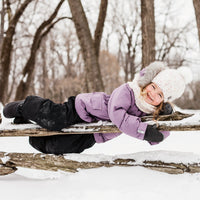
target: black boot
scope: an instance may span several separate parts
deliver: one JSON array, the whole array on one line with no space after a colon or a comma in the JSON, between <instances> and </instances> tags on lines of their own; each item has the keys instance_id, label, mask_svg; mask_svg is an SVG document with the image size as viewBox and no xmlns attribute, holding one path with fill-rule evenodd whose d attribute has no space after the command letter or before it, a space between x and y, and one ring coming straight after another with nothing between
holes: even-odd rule
<instances>
[{"instance_id":1,"label":"black boot","mask_svg":"<svg viewBox=\"0 0 200 200\"><path fill-rule=\"evenodd\" d=\"M28 120L23 118L21 113L21 109L24 102L24 100L20 101L17 101L6 104L3 110L3 115L7 118L15 118L13 122L16 124L30 123L29 122Z\"/></svg>"},{"instance_id":2,"label":"black boot","mask_svg":"<svg viewBox=\"0 0 200 200\"><path fill-rule=\"evenodd\" d=\"M3 110L3 115L7 118L11 118L20 117L22 116L20 111L20 107L23 105L24 101L24 100L20 101L17 101L6 104Z\"/></svg>"}]
</instances>

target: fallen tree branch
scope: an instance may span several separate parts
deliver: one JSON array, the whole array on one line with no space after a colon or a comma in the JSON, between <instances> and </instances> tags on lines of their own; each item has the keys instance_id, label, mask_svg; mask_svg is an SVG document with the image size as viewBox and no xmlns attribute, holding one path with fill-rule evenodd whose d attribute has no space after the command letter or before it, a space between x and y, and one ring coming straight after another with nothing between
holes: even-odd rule
<instances>
[{"instance_id":1,"label":"fallen tree branch","mask_svg":"<svg viewBox=\"0 0 200 200\"><path fill-rule=\"evenodd\" d=\"M104 159L100 158L96 162L95 160L96 156L92 155L76 154L76 161L73 158L74 154L67 154L64 156L60 156L50 155L38 153L39 154L27 153L10 153L0 152L0 175L5 175L13 173L17 170L17 167L21 167L35 169L55 171L61 170L67 172L78 172L78 169L87 169L103 167L114 167L112 166L130 167L139 166L154 170L171 174L181 174L185 172L192 173L200 173L200 163L192 161L190 162L178 162L180 163L162 161L158 159L157 160L153 159L152 161L152 156L156 152L143 152L142 154L143 160L141 160L141 153L137 153L124 156L104 156ZM189 153L170 152L170 157L176 158L179 154L183 157L188 156ZM169 152L157 152L161 155L164 159ZM77 160L88 160L89 156L91 161L77 161ZM199 161L198 156L194 159ZM191 153L190 153L193 157L195 156ZM139 162L137 160L139 156ZM85 156L88 158L86 159Z\"/></svg>"},{"instance_id":2,"label":"fallen tree branch","mask_svg":"<svg viewBox=\"0 0 200 200\"><path fill-rule=\"evenodd\" d=\"M76 134L88 134L101 133L105 134L110 133L117 133L121 132L115 125L110 122L103 121L99 121L98 123L76 124L64 129L61 130L63 131L49 131L46 129L39 127L38 125L30 124L30 128L27 128L27 124L21 125L23 124L17 125L10 125L8 128L0 129L0 137L26 136L48 136L55 135ZM168 115L162 116L157 120L163 120L161 121L169 120L169 116L171 120L176 121L176 123L174 124L166 124L170 121L157 123L157 127L159 130L172 131L193 131L200 130L200 123L198 124L188 124L184 122L181 122L180 118L181 119L185 119L191 117L192 117L192 115L184 114L179 114L175 113L172 115ZM152 116L146 116L148 117L143 117L141 118L143 122L147 121L152 120Z\"/></svg>"},{"instance_id":3,"label":"fallen tree branch","mask_svg":"<svg viewBox=\"0 0 200 200\"><path fill-rule=\"evenodd\" d=\"M28 129L30 128L21 129L17 129L17 127L15 124L15 129L1 130L0 131L0 137L12 137L31 136L38 136L36 137L43 136L61 135L72 134L88 134L101 133L105 134L112 133L117 133L122 132L114 125L104 125L98 126L100 125L93 125L91 124L87 126L83 125L72 127L68 128L70 129L63 129L63 131L47 131L49 130L42 128L38 128L36 125L36 128ZM172 131L195 131L200 130L200 125L196 125L190 126L192 125L178 126L172 126L172 127L164 125L159 125L158 128L159 130Z\"/></svg>"},{"instance_id":4,"label":"fallen tree branch","mask_svg":"<svg viewBox=\"0 0 200 200\"><path fill-rule=\"evenodd\" d=\"M174 114L166 115L159 115L157 119L155 120L160 121L176 121L191 117L192 116L195 114L187 114L176 111L177 112L172 113ZM148 115L143 117L140 119L144 122L145 121L149 121L153 120L153 116L152 115L148 116Z\"/></svg>"}]
</instances>

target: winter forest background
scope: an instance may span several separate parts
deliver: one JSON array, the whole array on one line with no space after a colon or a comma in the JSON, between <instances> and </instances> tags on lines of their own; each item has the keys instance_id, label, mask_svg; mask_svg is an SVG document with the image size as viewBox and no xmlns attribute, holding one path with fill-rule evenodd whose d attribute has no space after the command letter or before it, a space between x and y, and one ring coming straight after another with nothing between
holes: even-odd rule
<instances>
[{"instance_id":1,"label":"winter forest background","mask_svg":"<svg viewBox=\"0 0 200 200\"><path fill-rule=\"evenodd\" d=\"M28 94L35 94L59 102L63 102L70 96L83 92L104 91L109 94L119 85L133 79L135 73L154 60L164 61L170 68L177 68L181 66L187 66L191 68L195 79L187 88L183 96L176 103L175 110L187 113L197 113L190 120L181 123L199 123L200 115L198 110L187 110L191 109L200 109L199 99L200 95L200 51L199 47L200 35L200 0L180 0L176 1L168 0L0 0L0 102L4 103L25 98ZM43 199L53 200L57 199L84 200L120 199L130 200L134 199L138 200L155 199L164 200L175 199L187 200L191 199L200 200L200 173L168 174L136 166L137 167L118 167L79 170L76 174L60 171L56 172L19 167L15 173L0 177L0 193L2 199L38 200ZM155 159L171 162L200 162L200 150L199 146L200 136L200 131L172 131L169 137L158 145L151 145L147 142L130 137L125 134L103 144L97 144L80 154L67 154L66 158L76 159L80 161L109 159L106 155L114 156L121 155L129 158L134 155L141 159ZM28 137L0 137L0 151L8 152L39 153L28 144ZM0 131L14 126L11 119L5 119L2 114L2 122L0 126ZM3 163L8 161L9 157L2 159ZM26 124L27 129L33 124ZM3 109L0 105L0 113Z\"/></svg>"},{"instance_id":2,"label":"winter forest background","mask_svg":"<svg viewBox=\"0 0 200 200\"><path fill-rule=\"evenodd\" d=\"M198 30L198 24L200 27L200 3L198 0L188 1L183 0L179 1L137 0L108 0L94 1L84 0L80 1L66 0L57 0L51 1L45 0L1 0L0 6L1 15L0 38L0 83L1 87L0 94L0 101L4 104L10 101L15 100L23 99L29 94L34 94L60 102L65 101L67 97L83 92L104 91L110 94L116 87L125 82L132 80L135 73L154 60L164 61L169 67L176 68L183 66L189 66L192 70L194 74L194 80L188 87L182 98L175 103L183 108L196 109L200 108L198 101L200 90L198 86L200 82L200 58Z\"/></svg>"}]
</instances>

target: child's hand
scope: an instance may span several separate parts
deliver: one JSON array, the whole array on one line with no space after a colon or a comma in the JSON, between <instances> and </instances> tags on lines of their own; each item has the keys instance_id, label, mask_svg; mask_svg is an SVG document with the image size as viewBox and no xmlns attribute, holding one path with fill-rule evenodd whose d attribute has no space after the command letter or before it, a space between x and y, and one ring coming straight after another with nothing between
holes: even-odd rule
<instances>
[{"instance_id":1,"label":"child's hand","mask_svg":"<svg viewBox=\"0 0 200 200\"><path fill-rule=\"evenodd\" d=\"M164 137L162 133L158 131L156 127L153 125L147 125L147 128L145 133L144 140L146 140L150 142L159 142L163 141Z\"/></svg>"},{"instance_id":2,"label":"child's hand","mask_svg":"<svg viewBox=\"0 0 200 200\"><path fill-rule=\"evenodd\" d=\"M164 103L163 106L162 111L158 114L161 115L168 115L172 114L173 110L173 109L170 103Z\"/></svg>"}]
</instances>

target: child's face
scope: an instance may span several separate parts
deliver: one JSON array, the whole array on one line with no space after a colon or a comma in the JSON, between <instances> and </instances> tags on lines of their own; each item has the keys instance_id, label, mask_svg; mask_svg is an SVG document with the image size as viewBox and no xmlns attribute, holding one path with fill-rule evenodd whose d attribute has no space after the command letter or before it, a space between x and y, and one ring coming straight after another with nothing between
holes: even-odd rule
<instances>
[{"instance_id":1,"label":"child's face","mask_svg":"<svg viewBox=\"0 0 200 200\"><path fill-rule=\"evenodd\" d=\"M154 106L158 106L164 99L164 97L161 89L154 83L151 83L145 87L144 90L144 91L146 94L144 98L145 101L150 104Z\"/></svg>"}]
</instances>

